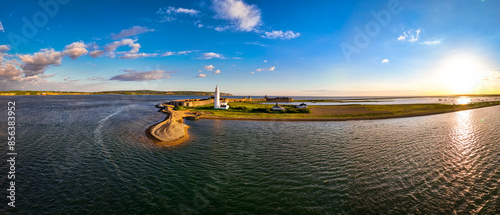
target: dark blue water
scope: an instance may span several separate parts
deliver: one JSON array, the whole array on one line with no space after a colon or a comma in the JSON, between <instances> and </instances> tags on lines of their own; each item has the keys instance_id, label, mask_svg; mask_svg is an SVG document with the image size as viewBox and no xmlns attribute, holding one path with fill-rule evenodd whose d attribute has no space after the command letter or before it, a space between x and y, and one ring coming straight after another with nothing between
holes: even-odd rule
<instances>
[{"instance_id":1,"label":"dark blue water","mask_svg":"<svg viewBox=\"0 0 500 215\"><path fill-rule=\"evenodd\" d=\"M431 116L383 120L336 122L272 122L208 120L188 121L190 138L186 143L173 147L158 147L146 138L144 131L150 125L163 119L164 115L156 111L155 104L173 98L166 96L42 96L0 97L0 142L2 163L0 173L2 187L0 213L17 214L499 214L500 206L499 192L500 182L500 106ZM7 206L6 119L5 107L8 100L17 101L17 140L16 209Z\"/></svg>"}]
</instances>

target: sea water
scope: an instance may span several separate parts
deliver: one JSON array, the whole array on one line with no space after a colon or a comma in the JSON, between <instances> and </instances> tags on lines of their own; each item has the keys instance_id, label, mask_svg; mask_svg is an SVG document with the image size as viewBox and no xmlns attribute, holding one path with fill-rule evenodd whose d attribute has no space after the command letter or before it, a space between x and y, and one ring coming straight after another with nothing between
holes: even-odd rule
<instances>
[{"instance_id":1,"label":"sea water","mask_svg":"<svg viewBox=\"0 0 500 215\"><path fill-rule=\"evenodd\" d=\"M145 137L145 128L165 118L153 105L166 100L188 97L162 96L143 96L93 95L89 96L26 96L0 97L0 140L2 166L0 170L2 204L0 213L21 214L296 214L498 214L500 210L499 190L500 186L500 106L428 116L393 119L337 122L287 122L210 120L188 121L190 140L176 147L159 147ZM7 101L16 101L17 131L16 208L7 207L7 136Z\"/></svg>"}]
</instances>

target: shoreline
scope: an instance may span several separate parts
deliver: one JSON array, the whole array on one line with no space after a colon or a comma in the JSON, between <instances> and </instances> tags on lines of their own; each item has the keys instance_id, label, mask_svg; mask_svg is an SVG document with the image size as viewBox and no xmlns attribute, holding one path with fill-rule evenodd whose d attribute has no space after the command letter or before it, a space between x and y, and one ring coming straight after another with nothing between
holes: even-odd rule
<instances>
[{"instance_id":1,"label":"shoreline","mask_svg":"<svg viewBox=\"0 0 500 215\"><path fill-rule=\"evenodd\" d=\"M308 121L312 122L317 121L346 121L369 120L380 120L387 119L404 118L408 118L415 117L436 115L456 112L484 108L496 106L499 106L500 104L492 104L494 105L489 105L477 107L469 107L461 109L455 110L451 110L432 112L415 113L395 115L377 116L356 117L334 118L328 118L314 117L306 118L308 117L294 118L252 118L220 117L200 116L199 119L218 120L226 120L249 121Z\"/></svg>"},{"instance_id":2,"label":"shoreline","mask_svg":"<svg viewBox=\"0 0 500 215\"><path fill-rule=\"evenodd\" d=\"M370 116L350 117L348 114L347 117L330 118L318 116L318 117L277 118L236 117L222 117L200 116L192 110L186 110L182 111L173 109L173 106L169 105L161 109L161 111L167 114L167 115L163 121L156 123L147 128L145 132L147 137L152 140L156 144L162 146L176 146L185 142L190 138L188 131L189 126L184 123L184 118L193 117L198 117L199 119L216 120L226 120L249 121L270 121L313 122L344 121L377 120L401 118L406 118L436 115L483 108L496 106L500 105L500 102L487 103L477 106L458 106L454 109L440 110L429 110L425 112L408 113L392 115ZM390 114L391 112L386 113L380 113L383 114Z\"/></svg>"}]
</instances>

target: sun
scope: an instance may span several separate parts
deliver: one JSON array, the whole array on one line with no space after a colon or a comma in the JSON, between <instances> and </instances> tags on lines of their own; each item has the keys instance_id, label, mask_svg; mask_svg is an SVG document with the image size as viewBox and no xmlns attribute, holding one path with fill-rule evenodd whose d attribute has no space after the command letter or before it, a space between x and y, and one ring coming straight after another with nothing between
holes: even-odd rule
<instances>
[{"instance_id":1,"label":"sun","mask_svg":"<svg viewBox=\"0 0 500 215\"><path fill-rule=\"evenodd\" d=\"M467 54L458 54L445 59L440 65L437 71L439 75L439 81L442 86L446 88L446 92L447 91L454 94L461 94L474 93L476 89L480 86L481 82L481 78L486 70L486 64L482 60L475 56Z\"/></svg>"}]
</instances>

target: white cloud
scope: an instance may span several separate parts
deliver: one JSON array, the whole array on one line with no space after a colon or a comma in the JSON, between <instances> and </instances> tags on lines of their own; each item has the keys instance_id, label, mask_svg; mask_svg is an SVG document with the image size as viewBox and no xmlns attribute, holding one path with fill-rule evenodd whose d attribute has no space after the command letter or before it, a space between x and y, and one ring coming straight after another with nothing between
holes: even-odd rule
<instances>
[{"instance_id":1,"label":"white cloud","mask_svg":"<svg viewBox=\"0 0 500 215\"><path fill-rule=\"evenodd\" d=\"M128 46L132 49L130 51L124 52L119 52L122 53L138 53L138 52L141 47L142 46L138 43L134 43L138 40L137 39L131 40L133 39L121 39L123 40L113 42L107 45L104 50L106 51L104 52L113 53L119 47L124 46Z\"/></svg>"},{"instance_id":2,"label":"white cloud","mask_svg":"<svg viewBox=\"0 0 500 215\"><path fill-rule=\"evenodd\" d=\"M251 72L251 74L254 74L256 72Z\"/></svg>"},{"instance_id":3,"label":"white cloud","mask_svg":"<svg viewBox=\"0 0 500 215\"><path fill-rule=\"evenodd\" d=\"M201 22L201 20L198 20L194 22L194 25L198 27L199 28L205 27L204 26Z\"/></svg>"},{"instance_id":4,"label":"white cloud","mask_svg":"<svg viewBox=\"0 0 500 215\"><path fill-rule=\"evenodd\" d=\"M132 59L148 57L155 57L159 55L156 53L125 53L124 55L117 57L120 59Z\"/></svg>"},{"instance_id":5,"label":"white cloud","mask_svg":"<svg viewBox=\"0 0 500 215\"><path fill-rule=\"evenodd\" d=\"M263 62L267 63L269 61L265 60Z\"/></svg>"},{"instance_id":6,"label":"white cloud","mask_svg":"<svg viewBox=\"0 0 500 215\"><path fill-rule=\"evenodd\" d=\"M4 62L0 61L0 81L4 80L11 81L21 80L22 78L23 71L17 67L16 61L12 61Z\"/></svg>"},{"instance_id":7,"label":"white cloud","mask_svg":"<svg viewBox=\"0 0 500 215\"><path fill-rule=\"evenodd\" d=\"M217 70L212 73L217 74L221 73L221 70Z\"/></svg>"},{"instance_id":8,"label":"white cloud","mask_svg":"<svg viewBox=\"0 0 500 215\"><path fill-rule=\"evenodd\" d=\"M198 10L192 9L178 8L174 10L176 14L177 13L181 13L188 14L192 16L196 15L200 12Z\"/></svg>"},{"instance_id":9,"label":"white cloud","mask_svg":"<svg viewBox=\"0 0 500 215\"><path fill-rule=\"evenodd\" d=\"M427 40L429 41L425 41L421 42L421 44L426 45L437 45L441 43L441 40Z\"/></svg>"},{"instance_id":10,"label":"white cloud","mask_svg":"<svg viewBox=\"0 0 500 215\"><path fill-rule=\"evenodd\" d=\"M259 8L255 5L249 5L241 0L213 0L213 7L216 13L218 18L229 20L238 30L245 31L252 31L262 23L261 18L261 12Z\"/></svg>"},{"instance_id":11,"label":"white cloud","mask_svg":"<svg viewBox=\"0 0 500 215\"><path fill-rule=\"evenodd\" d=\"M388 59L384 59L380 62L385 63L389 63L389 60Z\"/></svg>"},{"instance_id":12,"label":"white cloud","mask_svg":"<svg viewBox=\"0 0 500 215\"><path fill-rule=\"evenodd\" d=\"M109 44L107 44L104 48L104 50L96 50L92 51L89 55L95 58L100 57L106 55L113 58L117 56L115 54L124 55L119 58L127 58L131 59L134 58L129 56L133 56L138 53L141 46L139 43L136 43L137 39L134 40L130 39L121 39L123 40L113 42ZM122 46L128 46L132 49L130 50L125 52L121 52L115 53L116 49ZM144 57L146 56L141 56Z\"/></svg>"},{"instance_id":13,"label":"white cloud","mask_svg":"<svg viewBox=\"0 0 500 215\"><path fill-rule=\"evenodd\" d=\"M170 76L166 74L171 73L163 70L144 71L128 70L122 70L127 73L125 74L117 75L110 78L110 80L125 81L146 81L153 80L168 79L171 77Z\"/></svg>"},{"instance_id":14,"label":"white cloud","mask_svg":"<svg viewBox=\"0 0 500 215\"><path fill-rule=\"evenodd\" d=\"M103 50L93 50L95 51L91 51L89 54L90 56L94 58L99 57L103 55L104 55L105 51Z\"/></svg>"},{"instance_id":15,"label":"white cloud","mask_svg":"<svg viewBox=\"0 0 500 215\"><path fill-rule=\"evenodd\" d=\"M203 53L201 58L200 56L200 59L210 59L214 58L225 59L225 57L221 54L216 53L212 52L208 52L210 53Z\"/></svg>"},{"instance_id":16,"label":"white cloud","mask_svg":"<svg viewBox=\"0 0 500 215\"><path fill-rule=\"evenodd\" d=\"M5 55L6 56L10 56L10 55L3 53L9 51L10 49L10 45L0 45L0 67L3 61Z\"/></svg>"},{"instance_id":17,"label":"white cloud","mask_svg":"<svg viewBox=\"0 0 500 215\"><path fill-rule=\"evenodd\" d=\"M175 52L169 51L162 53L139 53L141 46L139 43L136 43L137 39L121 39L123 40L113 42L106 45L103 50L99 50L99 46L94 46L93 49L97 49L90 52L89 55L94 58L98 57L107 56L112 58L117 57L121 59L132 59L150 57L164 56L179 55L185 55L190 53L194 51L183 51ZM120 46L129 46L131 50L120 52L115 52Z\"/></svg>"},{"instance_id":18,"label":"white cloud","mask_svg":"<svg viewBox=\"0 0 500 215\"><path fill-rule=\"evenodd\" d=\"M10 50L10 46L8 45L0 45L0 52L6 52Z\"/></svg>"},{"instance_id":19,"label":"white cloud","mask_svg":"<svg viewBox=\"0 0 500 215\"><path fill-rule=\"evenodd\" d=\"M194 51L182 51L178 52L166 51L168 52L163 52L165 53L161 54L161 56L165 56L180 55L186 55Z\"/></svg>"},{"instance_id":20,"label":"white cloud","mask_svg":"<svg viewBox=\"0 0 500 215\"><path fill-rule=\"evenodd\" d=\"M88 53L87 46L84 42L80 41L81 42L75 42L71 44L66 46L64 51L62 52L67 55L74 60L79 57L84 55Z\"/></svg>"},{"instance_id":21,"label":"white cloud","mask_svg":"<svg viewBox=\"0 0 500 215\"><path fill-rule=\"evenodd\" d=\"M264 47L268 46L267 45L257 42L247 42L244 44L251 45L256 45Z\"/></svg>"},{"instance_id":22,"label":"white cloud","mask_svg":"<svg viewBox=\"0 0 500 215\"><path fill-rule=\"evenodd\" d=\"M260 68L256 69L257 72L266 71L266 70L270 71L274 71L276 67L274 66L268 69L264 68Z\"/></svg>"},{"instance_id":23,"label":"white cloud","mask_svg":"<svg viewBox=\"0 0 500 215\"><path fill-rule=\"evenodd\" d=\"M0 32L4 32L4 28L1 22L0 23Z\"/></svg>"},{"instance_id":24,"label":"white cloud","mask_svg":"<svg viewBox=\"0 0 500 215\"><path fill-rule=\"evenodd\" d=\"M134 26L134 27L127 29L121 31L120 33L116 34L111 34L111 38L114 40L117 40L122 38L129 37L145 33L155 31L154 29L150 29L146 27L140 26Z\"/></svg>"},{"instance_id":25,"label":"white cloud","mask_svg":"<svg viewBox=\"0 0 500 215\"><path fill-rule=\"evenodd\" d=\"M261 36L264 38L271 39L282 39L280 40L288 39L292 39L300 36L300 33L296 33L292 31L288 30L289 31L284 32L280 30L281 31L277 31L265 32L265 34Z\"/></svg>"},{"instance_id":26,"label":"white cloud","mask_svg":"<svg viewBox=\"0 0 500 215\"><path fill-rule=\"evenodd\" d=\"M159 9L157 12L160 16L159 22L168 22L173 21L177 19L175 16L178 15L184 15L197 16L200 12L200 11L193 9L180 8L176 8L171 6L168 7L160 8Z\"/></svg>"},{"instance_id":27,"label":"white cloud","mask_svg":"<svg viewBox=\"0 0 500 215\"><path fill-rule=\"evenodd\" d=\"M194 51L181 51L176 53L179 55L186 55Z\"/></svg>"},{"instance_id":28,"label":"white cloud","mask_svg":"<svg viewBox=\"0 0 500 215\"><path fill-rule=\"evenodd\" d=\"M204 69L208 71L212 71L215 67L212 65L206 65L205 67L204 65Z\"/></svg>"},{"instance_id":29,"label":"white cloud","mask_svg":"<svg viewBox=\"0 0 500 215\"><path fill-rule=\"evenodd\" d=\"M199 75L195 77L199 78L203 78L206 77L206 74L199 74Z\"/></svg>"},{"instance_id":30,"label":"white cloud","mask_svg":"<svg viewBox=\"0 0 500 215\"><path fill-rule=\"evenodd\" d=\"M18 56L22 63L21 67L26 77L39 75L44 73L46 69L52 66L56 66L61 64L62 58L65 54L61 52L57 52L52 49L42 49L41 51L36 53L32 55L18 55Z\"/></svg>"},{"instance_id":31,"label":"white cloud","mask_svg":"<svg viewBox=\"0 0 500 215\"><path fill-rule=\"evenodd\" d=\"M413 30L415 29L411 29L411 30L406 31L402 33L403 34L398 37L398 40L403 41L413 42L417 42L419 38L421 30L419 29Z\"/></svg>"},{"instance_id":32,"label":"white cloud","mask_svg":"<svg viewBox=\"0 0 500 215\"><path fill-rule=\"evenodd\" d=\"M158 12L156 13L161 14L187 14L193 16L194 16L200 13L200 11L193 9L179 8L181 7L177 8L170 6L166 8L160 8Z\"/></svg>"},{"instance_id":33,"label":"white cloud","mask_svg":"<svg viewBox=\"0 0 500 215\"><path fill-rule=\"evenodd\" d=\"M174 52L168 51L160 55L163 56L169 56L176 55L176 53Z\"/></svg>"},{"instance_id":34,"label":"white cloud","mask_svg":"<svg viewBox=\"0 0 500 215\"><path fill-rule=\"evenodd\" d=\"M231 27L229 26L221 26L223 27L219 26L213 29L216 29L214 30L221 32L229 29Z\"/></svg>"}]
</instances>

